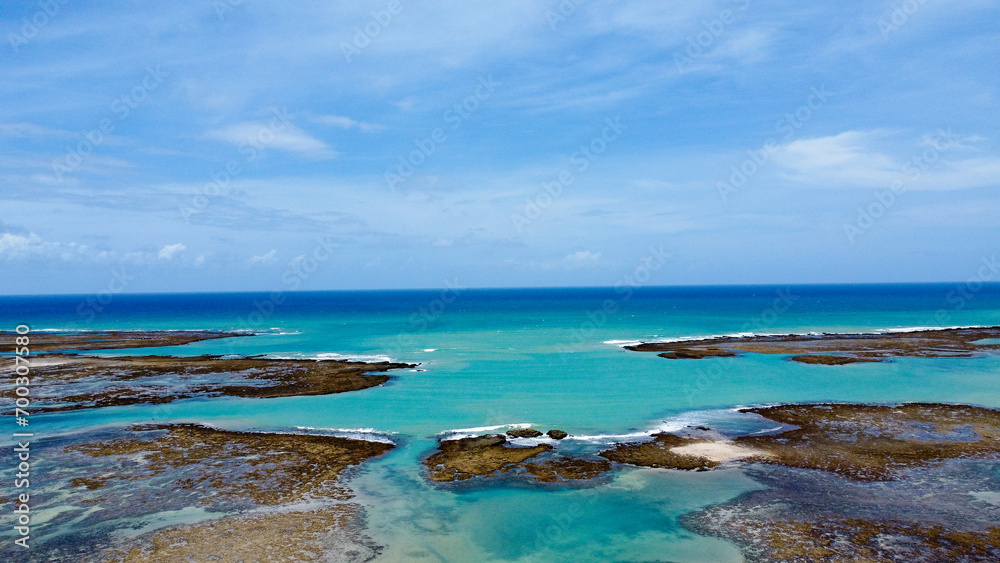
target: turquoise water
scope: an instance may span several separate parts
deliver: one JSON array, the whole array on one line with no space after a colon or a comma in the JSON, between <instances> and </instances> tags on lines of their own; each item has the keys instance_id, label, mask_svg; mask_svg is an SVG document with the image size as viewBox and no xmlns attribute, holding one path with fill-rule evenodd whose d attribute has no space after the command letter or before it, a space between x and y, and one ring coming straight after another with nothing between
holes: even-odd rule
<instances>
[{"instance_id":1,"label":"turquoise water","mask_svg":"<svg viewBox=\"0 0 1000 563\"><path fill-rule=\"evenodd\" d=\"M628 341L738 333L856 332L907 327L1000 325L1000 284L980 287L956 309L952 285L795 287L605 289L306 293L290 295L272 308L264 294L117 296L94 318L77 314L84 296L0 298L0 329L26 323L37 329L250 329L264 332L254 337L203 342L180 347L116 351L120 354L266 354L277 357L385 357L421 365L415 370L398 370L384 386L340 395L259 400L247 399L190 400L165 405L121 407L38 416L32 424L48 434L151 420L197 421L234 429L295 430L302 427L394 440L400 447L358 470L349 483L367 509L371 536L386 547L383 560L473 561L741 561L738 550L728 542L691 533L678 525L677 517L707 505L724 502L759 486L737 469L692 474L641 469L623 471L596 487L552 488L493 483L483 488L442 489L426 482L419 466L442 432L529 423L540 429L559 428L585 439L565 440L559 448L593 450L630 434L700 424L741 432L760 422L733 418L731 410L740 405L803 401L944 401L1000 407L1000 357L949 359L901 359L891 363L815 366L794 363L781 356L760 355L674 362L619 347Z\"/></svg>"}]
</instances>

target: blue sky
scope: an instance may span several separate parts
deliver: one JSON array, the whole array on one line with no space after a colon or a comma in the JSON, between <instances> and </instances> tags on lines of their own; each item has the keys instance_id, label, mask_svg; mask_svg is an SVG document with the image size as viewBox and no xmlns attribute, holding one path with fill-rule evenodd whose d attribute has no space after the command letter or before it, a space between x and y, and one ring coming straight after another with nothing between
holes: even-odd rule
<instances>
[{"instance_id":1,"label":"blue sky","mask_svg":"<svg viewBox=\"0 0 1000 563\"><path fill-rule=\"evenodd\" d=\"M119 284L128 292L504 286L615 285L645 266L649 285L691 284L958 281L972 277L1000 251L1000 110L1000 1L910 0L906 2L600 2L592 0L477 2L271 2L244 0L154 3L52 1L2 3L0 74L0 293L94 293Z\"/></svg>"}]
</instances>

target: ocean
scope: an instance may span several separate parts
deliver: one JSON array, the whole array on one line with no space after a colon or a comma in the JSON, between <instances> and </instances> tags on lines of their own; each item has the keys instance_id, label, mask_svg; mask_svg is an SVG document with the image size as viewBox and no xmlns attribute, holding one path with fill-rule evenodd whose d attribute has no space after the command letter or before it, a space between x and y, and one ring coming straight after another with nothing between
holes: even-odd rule
<instances>
[{"instance_id":1,"label":"ocean","mask_svg":"<svg viewBox=\"0 0 1000 563\"><path fill-rule=\"evenodd\" d=\"M725 502L762 486L737 468L697 473L629 468L594 486L536 486L498 481L463 487L436 487L425 478L420 460L434 449L437 438L530 425L569 431L565 447L586 452L631 436L701 424L736 433L766 429L766 422L734 415L737 407L788 402L953 402L1000 408L1000 357L937 359L906 358L836 367L797 364L779 355L750 354L735 362L729 358L677 361L622 349L624 343L722 335L891 331L913 327L1000 326L1000 283L641 288L461 289L402 291L0 297L0 329L9 330L22 323L36 330L247 330L255 337L206 341L178 347L112 351L108 354L258 354L286 358L389 359L421 365L391 373L393 379L381 386L337 395L267 399L193 399L166 404L116 407L32 416L35 433L50 435L140 422L189 421L230 429L319 432L393 442L399 447L353 471L346 482L366 510L370 536L385 547L382 560L467 561L742 561L739 550L730 542L693 533L679 524L679 518L705 506ZM37 541L45 541L45 525L39 525ZM35 386L44 385L44 372L37 372Z\"/></svg>"}]
</instances>

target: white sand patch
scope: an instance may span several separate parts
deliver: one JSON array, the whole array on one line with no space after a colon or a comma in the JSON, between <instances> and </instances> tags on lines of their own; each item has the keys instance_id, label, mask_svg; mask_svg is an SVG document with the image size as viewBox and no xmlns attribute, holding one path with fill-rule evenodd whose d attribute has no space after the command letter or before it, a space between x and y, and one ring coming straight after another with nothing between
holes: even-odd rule
<instances>
[{"instance_id":1,"label":"white sand patch","mask_svg":"<svg viewBox=\"0 0 1000 563\"><path fill-rule=\"evenodd\" d=\"M71 363L73 360L68 359L44 358L46 359L31 357L28 358L29 368L47 367ZM15 371L16 365L25 365L23 364L17 364L13 357L9 357L2 360L9 360L9 364L4 365L0 365L0 371L4 372L11 371Z\"/></svg>"},{"instance_id":2,"label":"white sand patch","mask_svg":"<svg viewBox=\"0 0 1000 563\"><path fill-rule=\"evenodd\" d=\"M707 458L712 461L719 462L723 462L764 454L759 450L739 446L731 442L717 441L711 441L709 442L701 442L693 444L671 448L671 452L676 454Z\"/></svg>"}]
</instances>

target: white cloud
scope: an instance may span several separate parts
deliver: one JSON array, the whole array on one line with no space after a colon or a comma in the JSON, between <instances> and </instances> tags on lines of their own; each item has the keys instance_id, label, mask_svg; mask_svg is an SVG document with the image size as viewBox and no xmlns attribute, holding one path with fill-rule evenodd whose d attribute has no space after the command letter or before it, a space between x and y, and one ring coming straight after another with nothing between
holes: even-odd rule
<instances>
[{"instance_id":1,"label":"white cloud","mask_svg":"<svg viewBox=\"0 0 1000 563\"><path fill-rule=\"evenodd\" d=\"M264 148L262 150L275 149L301 155L314 160L329 160L337 157L338 153L325 142L310 135L301 129L289 123L284 123L274 126L266 122L242 122L206 132L204 136L208 138L233 144L239 146L244 145Z\"/></svg>"},{"instance_id":2,"label":"white cloud","mask_svg":"<svg viewBox=\"0 0 1000 563\"><path fill-rule=\"evenodd\" d=\"M254 264L265 264L269 263L274 262L277 254L277 249L273 249L263 254L254 256L249 259L249 263Z\"/></svg>"},{"instance_id":3,"label":"white cloud","mask_svg":"<svg viewBox=\"0 0 1000 563\"><path fill-rule=\"evenodd\" d=\"M775 156L775 160L786 169L790 178L808 182L830 182L869 186L887 184L899 173L899 166L887 155L874 151L871 146L876 133L861 131L848 131L832 136L795 140L782 147Z\"/></svg>"},{"instance_id":4,"label":"white cloud","mask_svg":"<svg viewBox=\"0 0 1000 563\"><path fill-rule=\"evenodd\" d=\"M44 241L34 233L30 233L26 236L9 233L0 235L0 258L8 260L19 260L31 258L39 258L60 259L66 261L91 257L105 257L106 253L91 253L87 246L74 243L64 243Z\"/></svg>"},{"instance_id":5,"label":"white cloud","mask_svg":"<svg viewBox=\"0 0 1000 563\"><path fill-rule=\"evenodd\" d=\"M600 259L601 253L593 253L589 251L578 251L578 252L568 255L564 258L564 262L575 263L582 263L595 262Z\"/></svg>"},{"instance_id":6,"label":"white cloud","mask_svg":"<svg viewBox=\"0 0 1000 563\"><path fill-rule=\"evenodd\" d=\"M888 154L881 141L889 135L883 131L848 131L832 136L795 140L780 148L773 158L782 169L781 176L800 184L833 187L887 188L901 181L906 189L947 190L1000 185L1000 157L991 155L968 158L961 158L962 151L976 150L972 145L982 140L979 136L957 137L945 131L922 136L908 152L896 155Z\"/></svg>"},{"instance_id":7,"label":"white cloud","mask_svg":"<svg viewBox=\"0 0 1000 563\"><path fill-rule=\"evenodd\" d=\"M19 138L42 138L46 137L65 138L73 137L78 135L66 130L49 128L24 122L18 123L0 123L0 136Z\"/></svg>"},{"instance_id":8,"label":"white cloud","mask_svg":"<svg viewBox=\"0 0 1000 563\"><path fill-rule=\"evenodd\" d=\"M503 262L508 266L513 266L521 269L545 271L558 270L576 270L588 268L594 268L601 265L601 252L596 253L586 250L572 253L561 259L539 262L534 260L522 261L515 259L508 259Z\"/></svg>"},{"instance_id":9,"label":"white cloud","mask_svg":"<svg viewBox=\"0 0 1000 563\"><path fill-rule=\"evenodd\" d=\"M363 121L358 121L348 117L333 115L313 116L312 120L317 123L337 127L346 130L356 128L363 132L372 132L387 129L384 125L378 124L374 124Z\"/></svg>"},{"instance_id":10,"label":"white cloud","mask_svg":"<svg viewBox=\"0 0 1000 563\"><path fill-rule=\"evenodd\" d=\"M158 258L165 260L169 260L173 258L174 255L185 250L186 246L180 243L171 245L167 245L160 249L158 253Z\"/></svg>"},{"instance_id":11,"label":"white cloud","mask_svg":"<svg viewBox=\"0 0 1000 563\"><path fill-rule=\"evenodd\" d=\"M402 111L408 112L412 111L416 105L418 100L413 96L408 96L392 104Z\"/></svg>"}]
</instances>

